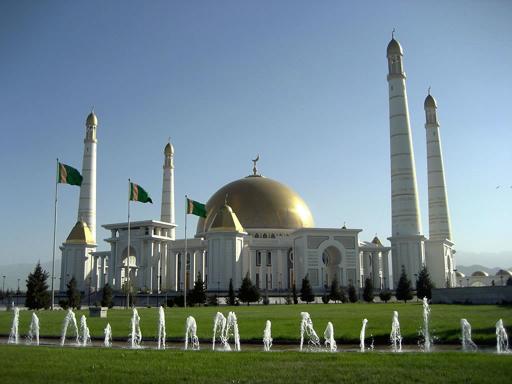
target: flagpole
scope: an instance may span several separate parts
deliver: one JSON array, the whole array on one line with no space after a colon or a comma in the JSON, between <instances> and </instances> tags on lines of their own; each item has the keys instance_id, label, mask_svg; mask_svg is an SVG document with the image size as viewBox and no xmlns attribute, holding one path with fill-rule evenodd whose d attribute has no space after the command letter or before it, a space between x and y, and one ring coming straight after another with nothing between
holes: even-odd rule
<instances>
[{"instance_id":1,"label":"flagpole","mask_svg":"<svg viewBox=\"0 0 512 384\"><path fill-rule=\"evenodd\" d=\"M128 227L128 244L127 253L126 274L126 278L127 300L126 307L129 308L130 286L129 276L130 250L130 208L131 186L131 182L129 178L128 180L129 193L128 196L128 215L127 219Z\"/></svg>"},{"instance_id":2,"label":"flagpole","mask_svg":"<svg viewBox=\"0 0 512 384\"><path fill-rule=\"evenodd\" d=\"M186 303L187 303L186 299L187 287L186 288L187 280L186 272L187 270L187 244L187 221L188 203L188 199L187 195L185 195L186 199L185 220L185 246L184 267L184 308L186 308Z\"/></svg>"},{"instance_id":3,"label":"flagpole","mask_svg":"<svg viewBox=\"0 0 512 384\"><path fill-rule=\"evenodd\" d=\"M58 190L58 182L59 160L57 157L57 176L55 186L54 214L53 238L52 259L52 263L51 286L52 297L51 304L51 309L53 312L55 301L54 288L55 272L54 274L55 266L55 255L56 237L57 215Z\"/></svg>"}]
</instances>

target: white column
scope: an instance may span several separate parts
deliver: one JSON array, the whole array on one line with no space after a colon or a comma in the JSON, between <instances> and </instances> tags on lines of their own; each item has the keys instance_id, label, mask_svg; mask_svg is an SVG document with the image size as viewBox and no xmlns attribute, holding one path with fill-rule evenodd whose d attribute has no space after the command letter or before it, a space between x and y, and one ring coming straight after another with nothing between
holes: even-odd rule
<instances>
[{"instance_id":1,"label":"white column","mask_svg":"<svg viewBox=\"0 0 512 384\"><path fill-rule=\"evenodd\" d=\"M174 194L174 147L169 143L165 146L164 153L163 177L162 192L161 215L161 221L175 224ZM171 228L169 231L169 237L173 240L175 240L175 228Z\"/></svg>"},{"instance_id":2,"label":"white column","mask_svg":"<svg viewBox=\"0 0 512 384\"><path fill-rule=\"evenodd\" d=\"M94 244L96 241L96 153L97 141L96 137L97 119L93 111L86 120L86 133L84 141L84 150L82 168L82 176L83 178L80 190L78 213L77 221L83 220L88 226L91 232Z\"/></svg>"},{"instance_id":3,"label":"white column","mask_svg":"<svg viewBox=\"0 0 512 384\"><path fill-rule=\"evenodd\" d=\"M419 207L414 155L409 117L406 86L402 60L403 54L401 45L393 38L387 47L387 56L389 73L387 77L389 90L390 136L392 215L392 234L389 239L392 245L393 273L395 282L397 280L403 265L410 279L420 268L424 261L423 240Z\"/></svg>"}]
</instances>

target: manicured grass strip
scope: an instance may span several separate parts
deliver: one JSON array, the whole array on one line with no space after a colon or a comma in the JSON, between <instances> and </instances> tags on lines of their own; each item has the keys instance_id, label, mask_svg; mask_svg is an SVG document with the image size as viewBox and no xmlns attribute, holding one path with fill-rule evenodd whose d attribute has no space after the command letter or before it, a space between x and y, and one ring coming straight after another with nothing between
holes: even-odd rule
<instances>
[{"instance_id":1,"label":"manicured grass strip","mask_svg":"<svg viewBox=\"0 0 512 384\"><path fill-rule=\"evenodd\" d=\"M331 321L334 326L336 340L341 343L358 343L362 319L368 318L367 337L373 337L378 344L388 344L393 310L399 311L402 334L409 344L418 342L418 331L422 324L422 304L414 302L406 304L400 303L378 304L335 304L285 305L221 307L166 308L166 325L168 338L179 340L183 339L186 316L191 315L195 317L198 325L198 336L203 340L210 340L212 336L213 319L216 312L220 311L226 315L230 311L235 311L238 317L241 340L261 342L266 319L272 320L272 336L276 342L283 341L298 342L299 336L300 312L306 311L310 312L317 334L323 335L327 322ZM460 319L465 318L471 323L474 341L478 344L492 345L496 343L495 334L495 323L501 317L510 334L512 329L512 306L483 305L479 306L461 305L433 305L431 309L431 332L437 339L436 343L460 343ZM88 324L94 337L103 337L103 331L108 321L111 325L113 336L119 339L127 338L129 333L131 310L116 309L108 311L108 319L88 318ZM41 336L59 336L66 311L39 311ZM150 341L156 337L158 314L157 308L140 308L141 326L144 338ZM0 316L0 334L7 335L10 330L13 312L1 311ZM31 316L31 311L20 311L20 334L27 334ZM88 317L88 311L76 311L77 321L83 313Z\"/></svg>"},{"instance_id":2,"label":"manicured grass strip","mask_svg":"<svg viewBox=\"0 0 512 384\"><path fill-rule=\"evenodd\" d=\"M128 350L97 348L61 348L14 346L0 345L0 358L2 365L2 383L38 382L67 383L73 382L88 383L118 382L155 383L174 383L178 382L197 383L353 383L501 383L509 382L512 372L512 356L475 353L404 353L400 354L384 353L348 353L252 352L235 352Z\"/></svg>"}]
</instances>

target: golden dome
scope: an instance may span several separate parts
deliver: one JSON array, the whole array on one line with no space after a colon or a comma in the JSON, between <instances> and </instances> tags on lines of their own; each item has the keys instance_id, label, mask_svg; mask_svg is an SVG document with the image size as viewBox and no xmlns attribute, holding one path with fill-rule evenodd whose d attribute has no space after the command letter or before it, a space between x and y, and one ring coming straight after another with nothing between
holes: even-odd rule
<instances>
[{"instance_id":1,"label":"golden dome","mask_svg":"<svg viewBox=\"0 0 512 384\"><path fill-rule=\"evenodd\" d=\"M75 244L94 244L92 237L91 231L86 223L82 221L78 221L73 228L67 238L66 243Z\"/></svg>"},{"instance_id":2,"label":"golden dome","mask_svg":"<svg viewBox=\"0 0 512 384\"><path fill-rule=\"evenodd\" d=\"M387 48L387 56L389 56L395 54L403 55L403 51L401 46L398 41L393 38L392 39L388 45Z\"/></svg>"},{"instance_id":3,"label":"golden dome","mask_svg":"<svg viewBox=\"0 0 512 384\"><path fill-rule=\"evenodd\" d=\"M86 126L96 126L98 125L98 121L97 117L94 112L95 111L91 111L91 112L87 117L86 122Z\"/></svg>"},{"instance_id":4,"label":"golden dome","mask_svg":"<svg viewBox=\"0 0 512 384\"><path fill-rule=\"evenodd\" d=\"M169 143L168 142L164 149L164 154L167 156L172 156L174 154L174 150L173 146Z\"/></svg>"},{"instance_id":5,"label":"golden dome","mask_svg":"<svg viewBox=\"0 0 512 384\"><path fill-rule=\"evenodd\" d=\"M240 223L237 216L229 205L225 204L219 209L215 215L209 228L209 232L223 232L227 231L231 232L234 231L239 233L244 232L244 229Z\"/></svg>"},{"instance_id":6,"label":"golden dome","mask_svg":"<svg viewBox=\"0 0 512 384\"><path fill-rule=\"evenodd\" d=\"M215 215L225 204L227 194L227 201L239 220L242 227L246 229L295 229L314 226L314 221L311 212L302 198L290 188L274 180L260 176L251 175L242 179L237 180L226 185L220 189L210 198L206 204L208 215L206 219L200 217L197 227L197 234L205 233L212 225Z\"/></svg>"}]
</instances>

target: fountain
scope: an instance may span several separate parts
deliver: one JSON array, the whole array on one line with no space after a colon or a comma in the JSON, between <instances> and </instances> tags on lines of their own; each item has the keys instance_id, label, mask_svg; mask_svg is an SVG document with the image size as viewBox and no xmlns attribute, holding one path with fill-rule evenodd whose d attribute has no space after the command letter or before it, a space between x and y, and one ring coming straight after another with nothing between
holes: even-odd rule
<instances>
[{"instance_id":1,"label":"fountain","mask_svg":"<svg viewBox=\"0 0 512 384\"><path fill-rule=\"evenodd\" d=\"M105 329L104 330L104 336L105 334L104 341L104 346L108 348L112 346L112 334L111 327L109 323L107 323L107 325Z\"/></svg>"},{"instance_id":2,"label":"fountain","mask_svg":"<svg viewBox=\"0 0 512 384\"><path fill-rule=\"evenodd\" d=\"M133 306L133 310L131 322L131 332L129 336L130 338L131 349L136 349L141 347L142 335L140 327L140 317L136 308L134 307Z\"/></svg>"},{"instance_id":3,"label":"fountain","mask_svg":"<svg viewBox=\"0 0 512 384\"><path fill-rule=\"evenodd\" d=\"M166 348L165 343L166 338L165 323L165 314L164 309L161 305L159 308L158 333L158 349L164 349Z\"/></svg>"},{"instance_id":4,"label":"fountain","mask_svg":"<svg viewBox=\"0 0 512 384\"><path fill-rule=\"evenodd\" d=\"M27 344L32 344L35 338L35 345L39 345L39 320L36 314L32 312L32 316L28 334L27 337Z\"/></svg>"},{"instance_id":5,"label":"fountain","mask_svg":"<svg viewBox=\"0 0 512 384\"><path fill-rule=\"evenodd\" d=\"M188 316L186 320L185 346L184 350L188 350L189 344L190 343L192 351L193 350L198 350L200 349L199 340L197 336L197 326L195 318L191 316Z\"/></svg>"},{"instance_id":6,"label":"fountain","mask_svg":"<svg viewBox=\"0 0 512 384\"><path fill-rule=\"evenodd\" d=\"M320 340L313 327L313 324L309 313L305 312L301 312L301 316L302 318L300 326L300 337L301 335L300 344L300 351L304 350L303 349L304 337L306 336L308 339L308 348L311 350L318 350L320 347Z\"/></svg>"},{"instance_id":7,"label":"fountain","mask_svg":"<svg viewBox=\"0 0 512 384\"><path fill-rule=\"evenodd\" d=\"M270 351L272 344L273 338L272 340L271 333L271 321L267 319L266 324L263 334L263 339L264 351Z\"/></svg>"},{"instance_id":8,"label":"fountain","mask_svg":"<svg viewBox=\"0 0 512 384\"><path fill-rule=\"evenodd\" d=\"M496 327L497 349L497 353L507 353L509 352L508 345L508 336L506 331L504 327L502 319L499 319L497 323L496 322Z\"/></svg>"},{"instance_id":9,"label":"fountain","mask_svg":"<svg viewBox=\"0 0 512 384\"><path fill-rule=\"evenodd\" d=\"M420 346L424 352L430 352L433 341L431 338L429 329L430 309L427 297L423 297L423 327L420 331L420 333L423 337L423 342Z\"/></svg>"},{"instance_id":10,"label":"fountain","mask_svg":"<svg viewBox=\"0 0 512 384\"><path fill-rule=\"evenodd\" d=\"M79 332L75 315L71 308L69 308L64 320L63 325L61 336L61 346L64 346L66 338L67 330L70 323L73 326L75 334L76 340L76 345L80 345Z\"/></svg>"},{"instance_id":11,"label":"fountain","mask_svg":"<svg viewBox=\"0 0 512 384\"><path fill-rule=\"evenodd\" d=\"M366 328L368 321L365 317L362 322L362 327L360 333L360 351L363 352L365 351L365 338Z\"/></svg>"},{"instance_id":12,"label":"fountain","mask_svg":"<svg viewBox=\"0 0 512 384\"><path fill-rule=\"evenodd\" d=\"M477 348L476 344L472 341L471 332L471 326L469 322L465 319L461 319L460 324L461 322L462 338L462 350L465 351L475 351L478 349Z\"/></svg>"},{"instance_id":13,"label":"fountain","mask_svg":"<svg viewBox=\"0 0 512 384\"><path fill-rule=\"evenodd\" d=\"M13 312L13 318L12 325L8 341L9 344L18 344L19 340L19 333L18 329L19 325L19 309L18 307L14 307Z\"/></svg>"},{"instance_id":14,"label":"fountain","mask_svg":"<svg viewBox=\"0 0 512 384\"><path fill-rule=\"evenodd\" d=\"M218 335L219 340L226 351L226 345L229 349L229 346L224 338L224 335L227 321L223 314L219 312L217 312L215 317L214 320L213 333L212 346L212 350L215 350L215 345L217 337Z\"/></svg>"},{"instance_id":15,"label":"fountain","mask_svg":"<svg viewBox=\"0 0 512 384\"><path fill-rule=\"evenodd\" d=\"M227 325L225 331L225 336L226 344L229 340L230 336L233 336L235 346L235 351L240 351L240 339L237 318L234 312L229 312L228 314L227 321Z\"/></svg>"},{"instance_id":16,"label":"fountain","mask_svg":"<svg viewBox=\"0 0 512 384\"><path fill-rule=\"evenodd\" d=\"M336 352L337 350L337 346L334 337L334 330L333 326L331 322L328 322L326 328L324 332L324 340L325 338L324 344L327 349L331 352Z\"/></svg>"},{"instance_id":17,"label":"fountain","mask_svg":"<svg viewBox=\"0 0 512 384\"><path fill-rule=\"evenodd\" d=\"M240 351L240 340L238 327L237 320L236 316L234 312L229 312L227 319L218 311L214 319L212 349L215 350L215 345L217 336L223 347L224 351L231 351L231 347L228 342L230 336L233 336L236 351Z\"/></svg>"},{"instance_id":18,"label":"fountain","mask_svg":"<svg viewBox=\"0 0 512 384\"><path fill-rule=\"evenodd\" d=\"M86 346L91 344L90 330L89 329L87 325L87 320L84 314L83 316L82 314L80 322L80 327L82 336L81 341L81 346Z\"/></svg>"},{"instance_id":19,"label":"fountain","mask_svg":"<svg viewBox=\"0 0 512 384\"><path fill-rule=\"evenodd\" d=\"M392 323L392 327L390 336L392 351L395 352L401 352L402 350L402 340L400 328L400 325L398 317L398 312L394 310L393 314Z\"/></svg>"}]
</instances>

